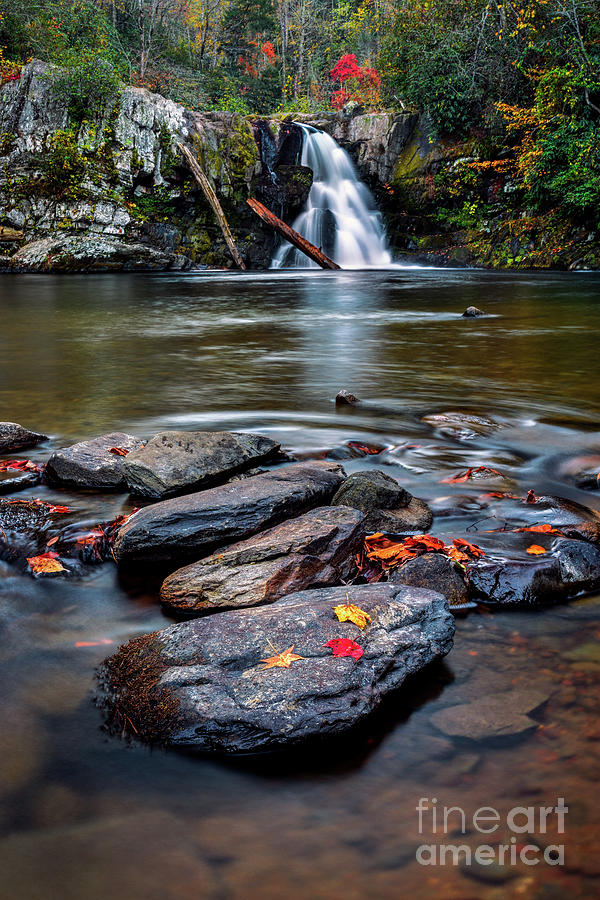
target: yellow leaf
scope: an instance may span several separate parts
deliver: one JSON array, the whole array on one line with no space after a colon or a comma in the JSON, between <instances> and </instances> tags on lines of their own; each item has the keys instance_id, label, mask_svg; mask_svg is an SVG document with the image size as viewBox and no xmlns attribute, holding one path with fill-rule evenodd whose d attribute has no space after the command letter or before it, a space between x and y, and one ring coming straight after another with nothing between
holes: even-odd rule
<instances>
[{"instance_id":1,"label":"yellow leaf","mask_svg":"<svg viewBox=\"0 0 600 900\"><path fill-rule=\"evenodd\" d=\"M333 610L340 622L350 621L358 626L359 628L364 629L367 623L371 621L371 616L363 610L349 602L335 606ZM346 599L349 600L348 594Z\"/></svg>"},{"instance_id":2,"label":"yellow leaf","mask_svg":"<svg viewBox=\"0 0 600 900\"><path fill-rule=\"evenodd\" d=\"M57 560L46 556L39 556L26 559L32 571L36 574L51 574L66 571L65 567Z\"/></svg>"},{"instance_id":3,"label":"yellow leaf","mask_svg":"<svg viewBox=\"0 0 600 900\"><path fill-rule=\"evenodd\" d=\"M528 547L526 553L533 555L541 555L546 553L546 549L539 545L534 544Z\"/></svg>"},{"instance_id":4,"label":"yellow leaf","mask_svg":"<svg viewBox=\"0 0 600 900\"><path fill-rule=\"evenodd\" d=\"M304 658L292 652L295 645L293 645L287 649L269 658L260 660L266 664L263 668L267 669L275 667L280 667L289 668L291 663L296 660L304 659Z\"/></svg>"}]
</instances>

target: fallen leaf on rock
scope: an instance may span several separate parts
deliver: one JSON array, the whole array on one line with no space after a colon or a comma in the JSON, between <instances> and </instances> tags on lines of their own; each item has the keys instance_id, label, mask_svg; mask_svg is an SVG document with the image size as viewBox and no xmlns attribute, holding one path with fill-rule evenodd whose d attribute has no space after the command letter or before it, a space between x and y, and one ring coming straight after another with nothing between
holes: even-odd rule
<instances>
[{"instance_id":1,"label":"fallen leaf on rock","mask_svg":"<svg viewBox=\"0 0 600 900\"><path fill-rule=\"evenodd\" d=\"M364 652L363 648L352 640L343 638L341 639L333 639L326 643L324 646L332 649L333 655L335 657L351 657L357 660L363 656Z\"/></svg>"},{"instance_id":2,"label":"fallen leaf on rock","mask_svg":"<svg viewBox=\"0 0 600 900\"><path fill-rule=\"evenodd\" d=\"M453 539L453 546L445 545L443 541L428 534L409 537L400 542L393 541L380 533L365 537L366 556L372 560L376 560L385 568L390 568L428 552L441 552L454 562L460 564L485 555L484 551L475 545L461 539Z\"/></svg>"},{"instance_id":3,"label":"fallen leaf on rock","mask_svg":"<svg viewBox=\"0 0 600 900\"><path fill-rule=\"evenodd\" d=\"M0 461L0 472L5 472L9 470L26 471L33 471L40 472L43 467L29 460L24 460L10 459L8 460Z\"/></svg>"},{"instance_id":4,"label":"fallen leaf on rock","mask_svg":"<svg viewBox=\"0 0 600 900\"><path fill-rule=\"evenodd\" d=\"M265 663L264 669L269 669L275 667L279 667L290 668L291 662L305 658L293 653L294 645L293 645L287 649L269 658L262 659L261 662Z\"/></svg>"},{"instance_id":5,"label":"fallen leaf on rock","mask_svg":"<svg viewBox=\"0 0 600 900\"><path fill-rule=\"evenodd\" d=\"M528 547L526 551L528 554L535 555L541 555L547 552L545 548L539 545L534 544Z\"/></svg>"},{"instance_id":6,"label":"fallen leaf on rock","mask_svg":"<svg viewBox=\"0 0 600 900\"><path fill-rule=\"evenodd\" d=\"M529 490L527 494L526 501L529 504L533 504L537 502L537 500L535 494L533 490Z\"/></svg>"},{"instance_id":7,"label":"fallen leaf on rock","mask_svg":"<svg viewBox=\"0 0 600 900\"><path fill-rule=\"evenodd\" d=\"M115 455L123 457L127 455L130 451L127 449L119 447L113 447L108 449L108 452Z\"/></svg>"},{"instance_id":8,"label":"fallen leaf on rock","mask_svg":"<svg viewBox=\"0 0 600 900\"><path fill-rule=\"evenodd\" d=\"M531 532L540 533L555 534L562 535L563 532L549 524L539 524L541 525L536 525L514 529L515 533L522 532Z\"/></svg>"},{"instance_id":9,"label":"fallen leaf on rock","mask_svg":"<svg viewBox=\"0 0 600 900\"><path fill-rule=\"evenodd\" d=\"M349 602L335 606L333 610L340 622L350 621L358 626L359 628L364 629L368 622L371 622L371 616L363 610ZM349 599L347 594L347 601Z\"/></svg>"},{"instance_id":10,"label":"fallen leaf on rock","mask_svg":"<svg viewBox=\"0 0 600 900\"><path fill-rule=\"evenodd\" d=\"M362 444L356 441L348 441L347 446L366 455L377 455L383 452L384 448L378 447L371 445Z\"/></svg>"},{"instance_id":11,"label":"fallen leaf on rock","mask_svg":"<svg viewBox=\"0 0 600 900\"><path fill-rule=\"evenodd\" d=\"M56 536L52 538L47 542L47 547L53 546L59 539L59 538L60 537Z\"/></svg>"},{"instance_id":12,"label":"fallen leaf on rock","mask_svg":"<svg viewBox=\"0 0 600 900\"><path fill-rule=\"evenodd\" d=\"M490 467L482 466L477 467L470 467L465 471L454 476L450 476L441 480L440 483L454 484L463 483L475 478L484 478L497 476L502 478L505 476L501 472Z\"/></svg>"},{"instance_id":13,"label":"fallen leaf on rock","mask_svg":"<svg viewBox=\"0 0 600 900\"><path fill-rule=\"evenodd\" d=\"M35 557L27 558L27 561L31 569L34 574L53 574L63 571L67 571L63 565L57 560L58 554L52 551Z\"/></svg>"}]
</instances>

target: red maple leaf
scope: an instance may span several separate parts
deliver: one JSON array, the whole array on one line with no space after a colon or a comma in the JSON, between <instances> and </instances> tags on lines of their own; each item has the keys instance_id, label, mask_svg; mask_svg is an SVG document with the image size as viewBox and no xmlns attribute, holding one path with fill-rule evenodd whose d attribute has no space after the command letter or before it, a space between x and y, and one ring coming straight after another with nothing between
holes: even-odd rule
<instances>
[{"instance_id":1,"label":"red maple leaf","mask_svg":"<svg viewBox=\"0 0 600 900\"><path fill-rule=\"evenodd\" d=\"M363 656L364 652L363 648L353 640L345 638L340 639L333 639L326 643L324 646L332 649L333 655L335 657L351 657L358 661Z\"/></svg>"}]
</instances>

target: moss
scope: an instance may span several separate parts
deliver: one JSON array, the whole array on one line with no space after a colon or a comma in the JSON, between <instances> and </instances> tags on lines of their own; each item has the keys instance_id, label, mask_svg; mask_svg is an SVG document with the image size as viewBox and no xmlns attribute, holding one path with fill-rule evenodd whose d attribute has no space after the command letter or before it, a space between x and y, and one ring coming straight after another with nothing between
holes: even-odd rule
<instances>
[{"instance_id":1,"label":"moss","mask_svg":"<svg viewBox=\"0 0 600 900\"><path fill-rule=\"evenodd\" d=\"M4 132L0 134L0 155L5 156L9 154L14 147L16 140L16 136L12 133L8 132Z\"/></svg>"},{"instance_id":2,"label":"moss","mask_svg":"<svg viewBox=\"0 0 600 900\"><path fill-rule=\"evenodd\" d=\"M179 702L170 690L158 687L159 680L168 667L161 658L162 647L156 632L131 640L120 648L117 653L107 659L99 671L99 681L105 695L100 704L107 714L107 727L110 733L142 738L149 743L158 744L166 743L177 725L179 717Z\"/></svg>"}]
</instances>

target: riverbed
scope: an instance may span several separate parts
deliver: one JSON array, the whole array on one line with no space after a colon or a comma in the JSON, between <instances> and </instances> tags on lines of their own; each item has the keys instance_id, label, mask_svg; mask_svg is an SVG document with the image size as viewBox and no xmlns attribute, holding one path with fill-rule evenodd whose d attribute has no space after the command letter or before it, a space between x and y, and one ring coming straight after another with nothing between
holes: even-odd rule
<instances>
[{"instance_id":1,"label":"riverbed","mask_svg":"<svg viewBox=\"0 0 600 900\"><path fill-rule=\"evenodd\" d=\"M111 563L92 567L80 578L35 580L0 561L0 640L2 728L0 738L0 896L18 900L132 900L154 898L236 900L405 898L464 900L522 897L543 900L597 897L600 824L592 787L600 778L597 694L600 671L600 597L586 597L535 612L476 610L459 618L452 654L413 680L357 733L334 745L276 758L221 761L143 747L105 734L101 711L93 704L95 667L125 640L169 625L150 584L120 577ZM147 438L160 430L253 430L270 435L298 459L339 458L348 473L378 466L441 511L459 493L466 497L460 516L435 519L432 534L458 527L478 543L494 527L493 512L476 508L481 486L441 483L470 467L489 466L501 471L517 493L553 494L600 509L600 493L579 488L565 467L571 457L600 454L600 394L597 375L600 277L592 273L542 274L399 268L386 271L104 276L0 276L0 417L49 434L52 441L22 455L43 462L52 448L117 429ZM554 807L561 796L568 807L564 831L535 829L536 846L564 845L564 864L430 865L416 861L420 845L512 843L506 817L514 807ZM532 686L549 696L526 731L477 740L450 736L435 726L431 716L445 707ZM76 494L43 486L19 494L63 503L72 509L72 521L87 527L132 509L127 495ZM429 807L459 807L465 814L454 813L446 834L415 809L425 797ZM504 824L491 836L478 833L471 820L479 807L493 807ZM427 417L457 411L474 416L470 426L457 429ZM366 402L357 408L335 407L334 396L344 387ZM469 304L483 308L487 316L466 320L460 315Z\"/></svg>"}]
</instances>

